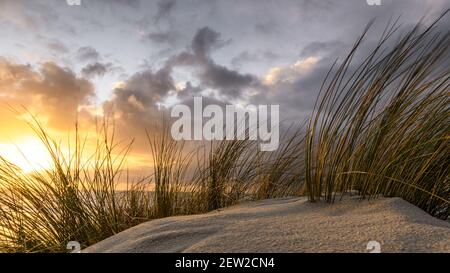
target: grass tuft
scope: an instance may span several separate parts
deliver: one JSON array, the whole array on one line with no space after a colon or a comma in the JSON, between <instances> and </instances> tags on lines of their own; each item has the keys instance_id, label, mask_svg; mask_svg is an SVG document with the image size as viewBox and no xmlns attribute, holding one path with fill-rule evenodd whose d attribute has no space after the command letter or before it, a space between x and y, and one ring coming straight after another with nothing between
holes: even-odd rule
<instances>
[{"instance_id":1,"label":"grass tuft","mask_svg":"<svg viewBox=\"0 0 450 273\"><path fill-rule=\"evenodd\" d=\"M448 95L450 71L448 67L450 38L450 34L437 32L437 25L443 17L447 16L447 12L426 28L421 22L394 42L392 37L397 33L398 27L396 23L389 25L380 39L376 47L368 53L361 63L354 64L353 59L367 34L369 26L357 41L345 59L338 66L331 69L325 81L308 127L306 142L306 188L311 202L323 198L329 202L333 202L336 196L356 189L363 198L372 198L380 195L387 196L399 196L438 217L445 219L450 215L449 148L450 117L449 112L450 99Z\"/></svg>"}]
</instances>

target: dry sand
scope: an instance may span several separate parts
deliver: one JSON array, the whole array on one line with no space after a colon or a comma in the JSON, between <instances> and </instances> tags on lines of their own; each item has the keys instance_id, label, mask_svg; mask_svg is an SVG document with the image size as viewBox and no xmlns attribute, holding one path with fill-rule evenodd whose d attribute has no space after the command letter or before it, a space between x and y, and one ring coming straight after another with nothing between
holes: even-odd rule
<instances>
[{"instance_id":1,"label":"dry sand","mask_svg":"<svg viewBox=\"0 0 450 273\"><path fill-rule=\"evenodd\" d=\"M338 201L332 205L324 203L308 203L305 198L288 198L251 202L201 215L173 217L147 222L120 233L86 249L82 252L368 252L367 245L369 241L378 241L381 245L381 252L450 252L450 223L434 218L418 208L399 198L383 198L370 201L358 199L354 197L347 197L342 201Z\"/></svg>"}]
</instances>

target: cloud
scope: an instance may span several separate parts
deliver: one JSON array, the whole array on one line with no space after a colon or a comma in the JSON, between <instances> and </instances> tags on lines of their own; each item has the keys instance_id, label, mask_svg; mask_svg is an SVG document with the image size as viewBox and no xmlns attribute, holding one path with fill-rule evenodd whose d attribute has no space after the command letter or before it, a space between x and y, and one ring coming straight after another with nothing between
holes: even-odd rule
<instances>
[{"instance_id":1,"label":"cloud","mask_svg":"<svg viewBox=\"0 0 450 273\"><path fill-rule=\"evenodd\" d=\"M200 76L201 81L205 86L213 88L220 90L221 94L230 97L239 97L245 88L258 83L258 79L254 75L250 74L243 74L236 71L220 65L213 63L215 62L210 61L204 65L204 69Z\"/></svg>"},{"instance_id":2,"label":"cloud","mask_svg":"<svg viewBox=\"0 0 450 273\"><path fill-rule=\"evenodd\" d=\"M309 57L307 58L298 60L298 61L291 65L287 66L278 66L271 69L264 78L264 83L267 85L274 85L281 82L291 82L289 83L295 82L298 78L307 73L311 71L317 63L319 59L316 57Z\"/></svg>"},{"instance_id":3,"label":"cloud","mask_svg":"<svg viewBox=\"0 0 450 273\"><path fill-rule=\"evenodd\" d=\"M45 25L45 23L50 23L51 20L58 20L59 17L52 7L38 1L34 1L30 2L26 1L6 0L2 0L0 3L0 23L7 22L17 27L35 30L39 29Z\"/></svg>"},{"instance_id":4,"label":"cloud","mask_svg":"<svg viewBox=\"0 0 450 273\"><path fill-rule=\"evenodd\" d=\"M83 62L92 61L96 61L100 58L100 54L99 53L96 49L92 47L86 46L87 47L82 47L78 49L77 54L77 58L78 60Z\"/></svg>"},{"instance_id":5,"label":"cloud","mask_svg":"<svg viewBox=\"0 0 450 273\"><path fill-rule=\"evenodd\" d=\"M184 101L190 99L195 96L200 96L203 90L201 87L197 86L193 86L191 82L189 81L182 86L177 88L177 98L181 100L179 101Z\"/></svg>"},{"instance_id":6,"label":"cloud","mask_svg":"<svg viewBox=\"0 0 450 273\"><path fill-rule=\"evenodd\" d=\"M0 57L0 94L4 96L7 95L11 92L11 88L15 86L20 86L25 79L34 78L35 74L30 65L26 65L13 63L2 57Z\"/></svg>"},{"instance_id":7,"label":"cloud","mask_svg":"<svg viewBox=\"0 0 450 273\"><path fill-rule=\"evenodd\" d=\"M347 46L348 49L348 45L344 42L340 41L315 41L308 44L302 48L300 55L300 57L316 56L325 55L337 54L340 52L344 52L344 51Z\"/></svg>"},{"instance_id":8,"label":"cloud","mask_svg":"<svg viewBox=\"0 0 450 273\"><path fill-rule=\"evenodd\" d=\"M126 80L115 86L111 99L103 104L105 114L115 116L118 133L140 132L152 127L160 121L165 110L160 110L159 106L170 96L174 96L183 103L192 102L193 96L202 95L205 103L222 101L221 104L225 103L222 98L230 99L239 97L244 89L254 84L259 84L258 78L250 74L244 74L215 63L210 54L213 49L218 48L223 44L219 33L207 27L203 27L197 30L191 41L191 49L182 52L168 59L159 70L145 69L134 74ZM190 81L182 86L176 83L172 76L173 70L181 66L195 69L197 78L201 84L194 86ZM206 95L202 92L207 88L211 88L217 91L221 99ZM147 147L146 139L139 135L136 140L137 149Z\"/></svg>"},{"instance_id":9,"label":"cloud","mask_svg":"<svg viewBox=\"0 0 450 273\"><path fill-rule=\"evenodd\" d=\"M48 47L50 51L54 52L56 54L65 54L69 53L69 49L60 41L56 40L52 40L47 43L47 47Z\"/></svg>"},{"instance_id":10,"label":"cloud","mask_svg":"<svg viewBox=\"0 0 450 273\"><path fill-rule=\"evenodd\" d=\"M204 27L197 30L191 42L191 51L185 51L169 59L166 63L166 67L170 70L178 66L183 66L192 67L197 69L196 75L201 84L201 87L215 89L221 96L239 98L242 94L243 90L249 87L257 85L259 81L254 75L246 73L244 74L237 71L218 64L214 61L210 55L212 50L220 48L230 42L220 39L220 33L215 31L208 27Z\"/></svg>"},{"instance_id":11,"label":"cloud","mask_svg":"<svg viewBox=\"0 0 450 273\"><path fill-rule=\"evenodd\" d=\"M161 32L151 32L144 36L144 39L147 39L155 43L161 44L165 44L165 43L173 45L175 45L177 40L178 35L176 32L170 31L163 31Z\"/></svg>"},{"instance_id":12,"label":"cloud","mask_svg":"<svg viewBox=\"0 0 450 273\"><path fill-rule=\"evenodd\" d=\"M215 46L219 44L220 33L217 32L208 27L204 27L202 28L197 30L197 31L192 41L191 46L194 53L197 57L205 57L209 56L211 49Z\"/></svg>"},{"instance_id":13,"label":"cloud","mask_svg":"<svg viewBox=\"0 0 450 273\"><path fill-rule=\"evenodd\" d=\"M269 50L261 51L262 50L256 51L254 51L244 50L236 56L231 59L231 64L235 67L239 67L244 64L246 63L263 62L270 62L278 58L278 54L275 53Z\"/></svg>"},{"instance_id":14,"label":"cloud","mask_svg":"<svg viewBox=\"0 0 450 273\"><path fill-rule=\"evenodd\" d=\"M136 8L140 7L141 0L104 0L104 2L106 2L112 5L118 4L123 6L127 6L132 8Z\"/></svg>"},{"instance_id":15,"label":"cloud","mask_svg":"<svg viewBox=\"0 0 450 273\"><path fill-rule=\"evenodd\" d=\"M78 77L74 72L67 68L63 68L52 62L47 62L40 65L38 71L27 65L14 63L4 58L0 58L0 100L9 104L15 107L22 105L26 107L42 119L47 120L49 126L56 128L66 128L69 123L75 122L76 117L79 106L89 104L89 100L94 96L94 86L88 80Z\"/></svg>"},{"instance_id":16,"label":"cloud","mask_svg":"<svg viewBox=\"0 0 450 273\"><path fill-rule=\"evenodd\" d=\"M138 149L143 149L147 147L145 136L145 130L151 128L160 122L161 114L158 108L158 103L172 90L176 89L175 85L169 70L165 69L154 71L149 69L135 73L127 80L115 85L112 98L103 104L103 108L106 115L115 117L115 124L117 129L117 133L124 138L129 137L130 132L136 133L136 145Z\"/></svg>"},{"instance_id":17,"label":"cloud","mask_svg":"<svg viewBox=\"0 0 450 273\"><path fill-rule=\"evenodd\" d=\"M256 31L256 32L267 35L267 34L271 34L276 32L279 30L278 24L273 21L265 21L267 22L259 23L255 24L254 28Z\"/></svg>"},{"instance_id":18,"label":"cloud","mask_svg":"<svg viewBox=\"0 0 450 273\"><path fill-rule=\"evenodd\" d=\"M170 15L171 11L175 8L176 2L176 0L162 0L158 2L157 7L157 12L154 18L154 19L156 23L159 23L160 20Z\"/></svg>"},{"instance_id":19,"label":"cloud","mask_svg":"<svg viewBox=\"0 0 450 273\"><path fill-rule=\"evenodd\" d=\"M91 63L82 68L81 72L83 76L87 78L100 77L104 76L107 73L113 70L113 64L111 63L106 63L94 62L96 63Z\"/></svg>"}]
</instances>

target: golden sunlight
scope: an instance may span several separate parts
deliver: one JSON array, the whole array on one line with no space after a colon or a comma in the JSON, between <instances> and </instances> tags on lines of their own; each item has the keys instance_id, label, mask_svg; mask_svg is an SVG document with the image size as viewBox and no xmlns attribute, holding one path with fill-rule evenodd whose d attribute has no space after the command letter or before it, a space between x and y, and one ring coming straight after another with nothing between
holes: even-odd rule
<instances>
[{"instance_id":1,"label":"golden sunlight","mask_svg":"<svg viewBox=\"0 0 450 273\"><path fill-rule=\"evenodd\" d=\"M4 158L17 166L22 169L23 172L28 173L34 171L40 171L51 168L51 157L44 145L38 139L30 137L25 138L13 143L0 143L0 156L4 157Z\"/></svg>"}]
</instances>

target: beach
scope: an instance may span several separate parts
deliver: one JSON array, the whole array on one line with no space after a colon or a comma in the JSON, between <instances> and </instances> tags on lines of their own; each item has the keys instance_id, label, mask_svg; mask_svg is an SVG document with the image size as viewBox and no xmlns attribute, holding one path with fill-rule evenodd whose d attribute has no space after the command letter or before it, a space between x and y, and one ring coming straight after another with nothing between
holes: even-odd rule
<instances>
[{"instance_id":1,"label":"beach","mask_svg":"<svg viewBox=\"0 0 450 273\"><path fill-rule=\"evenodd\" d=\"M114 253L118 252L135 253L178 253L217 252L221 253L276 252L349 252L363 253L375 250L379 252L450 252L450 223L433 217L417 207L399 198L381 198L369 200L362 200L357 196L346 196L341 200L337 199L333 205L321 201L310 204L305 197L273 199L243 203L235 206L201 215L177 216L150 221L131 228L87 248L81 251L87 253ZM379 244L379 249L367 249L374 245Z\"/></svg>"}]
</instances>

